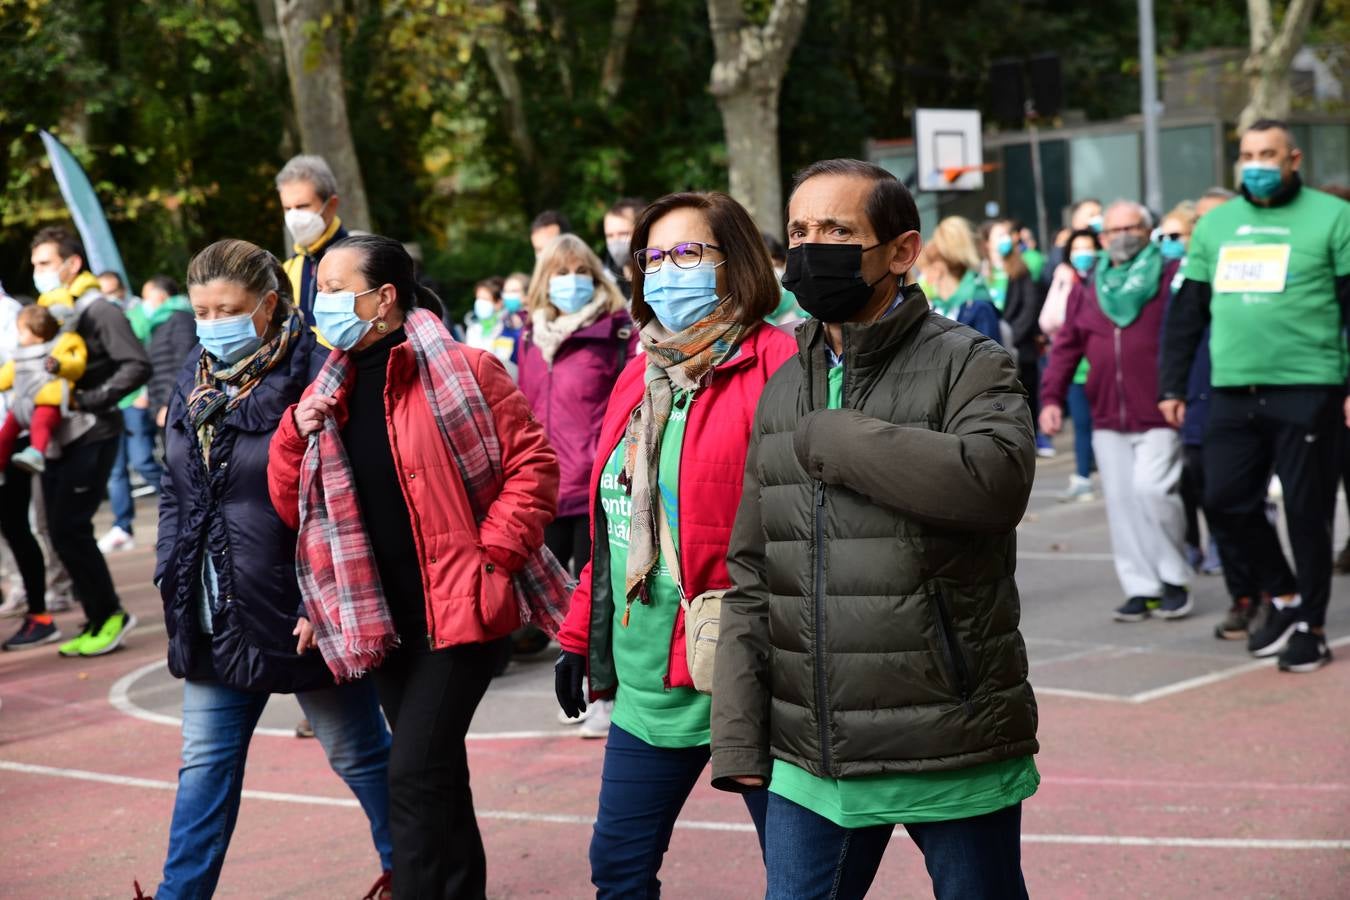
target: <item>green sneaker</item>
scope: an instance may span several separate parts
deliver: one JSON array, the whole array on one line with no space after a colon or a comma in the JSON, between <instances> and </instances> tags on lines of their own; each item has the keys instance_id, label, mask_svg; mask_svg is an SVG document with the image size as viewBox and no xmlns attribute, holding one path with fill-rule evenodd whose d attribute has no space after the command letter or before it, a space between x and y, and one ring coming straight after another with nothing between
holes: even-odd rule
<instances>
[{"instance_id":1,"label":"green sneaker","mask_svg":"<svg viewBox=\"0 0 1350 900\"><path fill-rule=\"evenodd\" d=\"M123 611L119 611L110 617L98 631L86 635L79 651L81 656L88 657L107 654L117 649L126 635L137 623L135 616Z\"/></svg>"},{"instance_id":2,"label":"green sneaker","mask_svg":"<svg viewBox=\"0 0 1350 900\"><path fill-rule=\"evenodd\" d=\"M60 645L58 649L59 655L63 657L77 657L81 655L86 639L91 637L87 623L79 634L72 639Z\"/></svg>"}]
</instances>

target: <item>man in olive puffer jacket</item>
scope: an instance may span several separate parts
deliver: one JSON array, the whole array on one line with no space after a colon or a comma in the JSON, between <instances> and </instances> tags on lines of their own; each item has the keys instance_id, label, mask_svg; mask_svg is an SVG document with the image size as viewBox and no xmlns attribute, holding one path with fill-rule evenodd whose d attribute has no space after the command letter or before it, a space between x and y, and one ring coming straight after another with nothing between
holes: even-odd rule
<instances>
[{"instance_id":1,"label":"man in olive puffer jacket","mask_svg":"<svg viewBox=\"0 0 1350 900\"><path fill-rule=\"evenodd\" d=\"M865 895L896 824L904 824L924 854L937 897L1026 897L1019 861L1021 802L1036 790L1036 711L1019 624L1015 532L1030 494L1035 464L1034 428L1015 362L996 342L931 312L921 289L902 284L920 249L919 220L912 196L892 175L866 162L833 159L799 173L789 204L787 286L813 319L798 332L799 354L769 381L758 408L728 562L735 586L723 602L712 711L713 784L728 791L770 786L765 852L770 898Z\"/></svg>"}]
</instances>

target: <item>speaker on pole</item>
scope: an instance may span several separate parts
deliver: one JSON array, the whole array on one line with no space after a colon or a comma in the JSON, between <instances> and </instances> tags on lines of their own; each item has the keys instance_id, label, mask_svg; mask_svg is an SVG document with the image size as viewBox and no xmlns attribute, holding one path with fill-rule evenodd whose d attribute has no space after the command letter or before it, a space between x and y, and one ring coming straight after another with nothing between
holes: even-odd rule
<instances>
[{"instance_id":1,"label":"speaker on pole","mask_svg":"<svg viewBox=\"0 0 1350 900\"><path fill-rule=\"evenodd\" d=\"M1062 77L1060 57L1055 53L1032 56L1028 63L1034 109L1040 119L1051 119L1058 115L1062 106Z\"/></svg>"},{"instance_id":2,"label":"speaker on pole","mask_svg":"<svg viewBox=\"0 0 1350 900\"><path fill-rule=\"evenodd\" d=\"M1025 92L1022 61L1015 59L996 60L991 64L989 78L990 113L992 118L1003 125L1020 127L1025 121Z\"/></svg>"}]
</instances>

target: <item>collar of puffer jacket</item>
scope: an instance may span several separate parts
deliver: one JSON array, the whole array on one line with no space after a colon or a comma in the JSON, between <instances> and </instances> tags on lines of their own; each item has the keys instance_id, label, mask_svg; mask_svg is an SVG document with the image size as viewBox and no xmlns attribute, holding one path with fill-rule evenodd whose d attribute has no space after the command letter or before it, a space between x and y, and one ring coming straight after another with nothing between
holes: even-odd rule
<instances>
[{"instance_id":1,"label":"collar of puffer jacket","mask_svg":"<svg viewBox=\"0 0 1350 900\"><path fill-rule=\"evenodd\" d=\"M844 364L851 374L849 378L868 379L872 370L886 363L929 312L930 306L921 288L917 285L908 285L903 289L904 299L892 313L884 318L870 323L847 323L843 324ZM828 368L826 353L824 324L812 318L801 326L796 334L800 359L808 371L817 370L823 374Z\"/></svg>"}]
</instances>

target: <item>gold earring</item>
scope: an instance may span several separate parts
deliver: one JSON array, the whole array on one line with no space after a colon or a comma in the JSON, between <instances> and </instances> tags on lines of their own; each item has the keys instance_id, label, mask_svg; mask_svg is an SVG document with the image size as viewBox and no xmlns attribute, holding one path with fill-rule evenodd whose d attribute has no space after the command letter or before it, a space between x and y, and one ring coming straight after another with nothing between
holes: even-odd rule
<instances>
[{"instance_id":1,"label":"gold earring","mask_svg":"<svg viewBox=\"0 0 1350 900\"><path fill-rule=\"evenodd\" d=\"M386 333L388 329L387 323L384 320L380 319L375 321L374 328L375 326L376 331L382 334Z\"/></svg>"}]
</instances>

